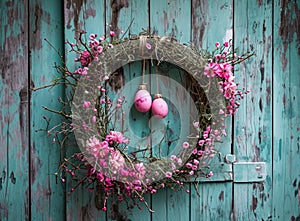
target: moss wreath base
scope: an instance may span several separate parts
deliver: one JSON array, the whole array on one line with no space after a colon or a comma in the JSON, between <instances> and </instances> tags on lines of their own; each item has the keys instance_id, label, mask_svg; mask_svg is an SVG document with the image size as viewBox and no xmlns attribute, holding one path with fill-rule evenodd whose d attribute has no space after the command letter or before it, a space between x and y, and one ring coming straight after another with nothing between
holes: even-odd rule
<instances>
[{"instance_id":1,"label":"moss wreath base","mask_svg":"<svg viewBox=\"0 0 300 221\"><path fill-rule=\"evenodd\" d=\"M79 186L85 186L90 191L96 191L95 204L98 209L107 210L107 201L110 196L120 202L125 201L128 207L136 206L140 207L139 202L143 202L151 212L152 210L142 196L147 193L154 194L161 188L184 189L184 181L195 180L199 177L210 177L214 174L210 169L209 161L218 152L215 148L215 144L222 141L222 136L226 135L224 119L235 114L240 105L239 101L249 92L238 89L238 85L234 80L233 69L235 65L251 57L254 53L247 53L237 57L230 42L224 42L222 46L217 41L215 50L211 52L192 48L168 37L161 37L154 35L142 35L134 39L115 40L113 31L107 38L102 35L99 39L95 33L88 36L89 40L84 42L86 36L85 32L81 32L76 44L65 42L77 56L75 72L68 68L59 51L58 53L62 60L61 65L55 64L56 71L59 75L51 84L34 90L42 89L64 84L68 93L65 99L59 98L61 105L59 110L43 107L47 110L63 116L63 120L57 125L53 125L47 117L43 117L47 124L46 131L62 150L74 143L74 137L80 150L76 150L70 157L62 156L56 175L64 184L69 177L73 186L68 193L74 192ZM130 149L130 137L126 137L126 131L116 131L114 125L114 115L122 112L122 108L126 103L126 97L113 97L113 90L110 85L110 80L114 77L116 72L125 65L133 62L149 60L157 66L164 62L174 64L188 73L191 84L189 93L195 104L198 112L191 117L190 135L182 138L174 154L162 157L158 157L148 152L140 160ZM145 146L145 150L151 150L151 148Z\"/></svg>"}]
</instances>

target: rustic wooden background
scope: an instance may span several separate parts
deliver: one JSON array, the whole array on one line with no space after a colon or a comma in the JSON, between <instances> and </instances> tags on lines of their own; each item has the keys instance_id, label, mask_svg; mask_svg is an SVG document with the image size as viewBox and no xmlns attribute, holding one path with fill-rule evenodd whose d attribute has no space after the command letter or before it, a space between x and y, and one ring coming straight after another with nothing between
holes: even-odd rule
<instances>
[{"instance_id":1,"label":"rustic wooden background","mask_svg":"<svg viewBox=\"0 0 300 221\"><path fill-rule=\"evenodd\" d=\"M1 73L0 88L0 220L110 220L110 212L105 213L97 210L93 204L93 194L80 189L70 196L65 192L72 184L63 185L54 177L59 159L59 150L57 144L53 144L50 138L36 130L45 127L44 115L55 121L59 121L56 116L45 112L41 105L57 106L57 95L64 96L64 88L59 88L31 93L30 88L44 85L54 79L55 73L52 62L60 60L44 39L45 37L58 49L63 52L68 62L72 62L73 58L64 47L65 39L73 40L77 30L85 29L90 33L104 33L110 30L126 30L131 20L135 19L129 31L132 34L140 32L142 28L150 27L161 36L166 35L172 36L191 45L207 48L213 48L214 42L232 38L241 51L254 50L257 56L244 64L235 73L241 84L252 91L243 102L242 107L234 118L228 137L222 148L222 154L234 154L238 161L262 161L267 163L267 176L265 182L235 182L234 178L208 182L198 184L201 197L197 196L192 183L185 186L191 190L191 194L163 190L152 196L147 197L156 213L150 214L145 208L140 212L137 208L131 212L126 210L117 215L119 220L192 220L289 220L293 221L300 220L300 46L300 0L294 0L141 0L68 0L64 1L56 0L0 0L0 69Z\"/></svg>"}]
</instances>

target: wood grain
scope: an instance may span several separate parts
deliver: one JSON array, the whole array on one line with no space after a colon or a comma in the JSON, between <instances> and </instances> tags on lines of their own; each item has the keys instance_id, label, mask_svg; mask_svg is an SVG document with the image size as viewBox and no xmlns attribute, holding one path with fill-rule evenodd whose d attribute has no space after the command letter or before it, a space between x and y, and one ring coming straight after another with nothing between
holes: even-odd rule
<instances>
[{"instance_id":1,"label":"wood grain","mask_svg":"<svg viewBox=\"0 0 300 221\"><path fill-rule=\"evenodd\" d=\"M234 203L233 207L235 220L269 220L272 216L271 208L272 198L272 191L271 187L272 179L272 116L272 82L273 78L272 71L272 26L268 25L272 23L272 2L260 2L248 1L246 5L240 1L234 1L234 45L239 48L241 54L251 50L255 52L256 56L248 61L239 66L235 73L237 81L240 82L239 88L245 88L251 91L241 102L243 106L234 117L234 153L239 161L249 161L251 162L262 161L267 163L267 171L268 175L265 183L234 184ZM252 171L244 171L244 173L252 173Z\"/></svg>"},{"instance_id":2,"label":"wood grain","mask_svg":"<svg viewBox=\"0 0 300 221\"><path fill-rule=\"evenodd\" d=\"M300 92L300 38L299 34L300 4L299 0L249 1L227 0L210 1L186 0L159 1L153 0L109 0L103 1L69 0L65 1L18 0L0 2L0 71L0 144L0 220L179 220L288 220L295 221L300 219L300 171L299 167L300 153ZM55 78L56 74L52 62L60 62L58 56L43 39L47 38L58 50L65 53L65 59L72 69L76 68L73 61L74 57L63 44L65 40L75 41L79 31L84 29L89 33L108 34L110 30L117 31L120 38L128 28L125 38L149 28L160 36L167 35L194 46L212 50L216 41L221 42L233 37L235 46L244 52L249 49L256 51L256 56L242 65L235 71L236 79L241 82L240 86L251 90L234 119L228 119L228 136L220 146L221 158L228 154L235 154L238 161L263 161L267 163L267 180L263 183L234 183L234 177L226 178L226 182L221 180L196 184L200 194L200 198L191 183L186 183L184 189L189 190L191 194L164 189L153 195L144 196L155 211L151 215L141 203L142 211L137 208L130 212L125 205L120 205L118 219L110 210L106 213L95 208L95 192L90 193L84 188L79 188L71 195L66 194L75 184L69 179L64 187L54 176L60 159L58 144L52 138L37 130L45 128L46 124L43 115L52 120L50 126L60 121L60 118L43 110L42 105L59 108L58 96L64 96L68 89L59 88L31 93L30 88L45 85ZM125 83L140 75L142 66L140 61L124 67ZM142 125L136 123L132 126L142 135L148 133L144 120ZM66 155L74 153L77 149L68 148ZM151 73L156 70L147 65L147 71ZM172 66L169 75L177 73ZM226 167L230 172L230 163Z\"/></svg>"},{"instance_id":3,"label":"wood grain","mask_svg":"<svg viewBox=\"0 0 300 221\"><path fill-rule=\"evenodd\" d=\"M55 220L60 219L65 216L65 190L63 185L58 181L54 175L58 168L58 163L60 159L59 149L59 145L55 137L45 136L45 131L37 132L40 130L47 130L59 123L61 119L59 116L49 113L40 107L45 106L55 109L59 109L60 105L57 98L64 95L63 87L57 87L52 90L47 90L32 92L31 102L30 129L30 156L31 160L29 185L31 186L31 194L30 198L31 208L31 220ZM29 39L31 60L30 61L30 73L31 87L39 87L50 83L57 75L54 67L54 62L61 63L60 58L47 42L43 39L46 39L58 50L63 53L64 44L63 35L63 23L62 4L58 1L42 1L36 0L30 1L29 8L31 12L28 21L30 22L29 31ZM48 128L43 116L50 120L50 124Z\"/></svg>"},{"instance_id":4,"label":"wood grain","mask_svg":"<svg viewBox=\"0 0 300 221\"><path fill-rule=\"evenodd\" d=\"M299 51L300 45L300 30L299 26L300 12L300 5L299 1L274 1L274 25L273 74L273 157L273 199L272 214L273 220L300 220L300 170L299 166L300 154L300 131L299 127L300 123L300 97L300 62L299 64L300 55Z\"/></svg>"},{"instance_id":5,"label":"wood grain","mask_svg":"<svg viewBox=\"0 0 300 221\"><path fill-rule=\"evenodd\" d=\"M28 45L28 23L25 21L28 16L28 1L22 1L8 2L0 1L1 12L0 17L0 51L1 75L0 82L0 103L1 107L0 114L0 193L0 220L30 220L30 198L29 167L30 163L29 158L29 123L28 119L29 113L29 102L28 70L29 66Z\"/></svg>"}]
</instances>

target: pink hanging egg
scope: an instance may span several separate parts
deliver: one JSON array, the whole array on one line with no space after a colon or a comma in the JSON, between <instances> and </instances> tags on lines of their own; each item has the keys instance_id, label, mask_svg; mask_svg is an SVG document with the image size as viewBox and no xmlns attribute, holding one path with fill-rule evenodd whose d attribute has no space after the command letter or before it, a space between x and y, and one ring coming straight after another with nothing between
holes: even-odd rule
<instances>
[{"instance_id":1,"label":"pink hanging egg","mask_svg":"<svg viewBox=\"0 0 300 221\"><path fill-rule=\"evenodd\" d=\"M168 112L168 106L167 104L160 94L156 94L154 98L154 100L152 104L152 112L155 117L160 118L165 118L167 116Z\"/></svg>"},{"instance_id":2,"label":"pink hanging egg","mask_svg":"<svg viewBox=\"0 0 300 221\"><path fill-rule=\"evenodd\" d=\"M147 91L146 87L147 86L143 84L139 86L139 89L135 96L134 101L135 108L140 112L144 113L150 110L152 103L152 98L149 92Z\"/></svg>"}]
</instances>

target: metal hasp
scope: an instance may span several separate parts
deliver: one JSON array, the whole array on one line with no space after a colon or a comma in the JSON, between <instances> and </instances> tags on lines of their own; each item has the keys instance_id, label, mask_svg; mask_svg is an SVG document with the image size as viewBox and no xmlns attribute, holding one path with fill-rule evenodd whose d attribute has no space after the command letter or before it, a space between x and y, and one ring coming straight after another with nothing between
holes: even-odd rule
<instances>
[{"instance_id":1,"label":"metal hasp","mask_svg":"<svg viewBox=\"0 0 300 221\"><path fill-rule=\"evenodd\" d=\"M267 173L266 172L266 163L264 162L237 162L236 159L235 155L229 154L225 156L225 162L227 163L231 163L233 166L233 182L238 183L243 183L260 182L264 182L266 178Z\"/></svg>"}]
</instances>

